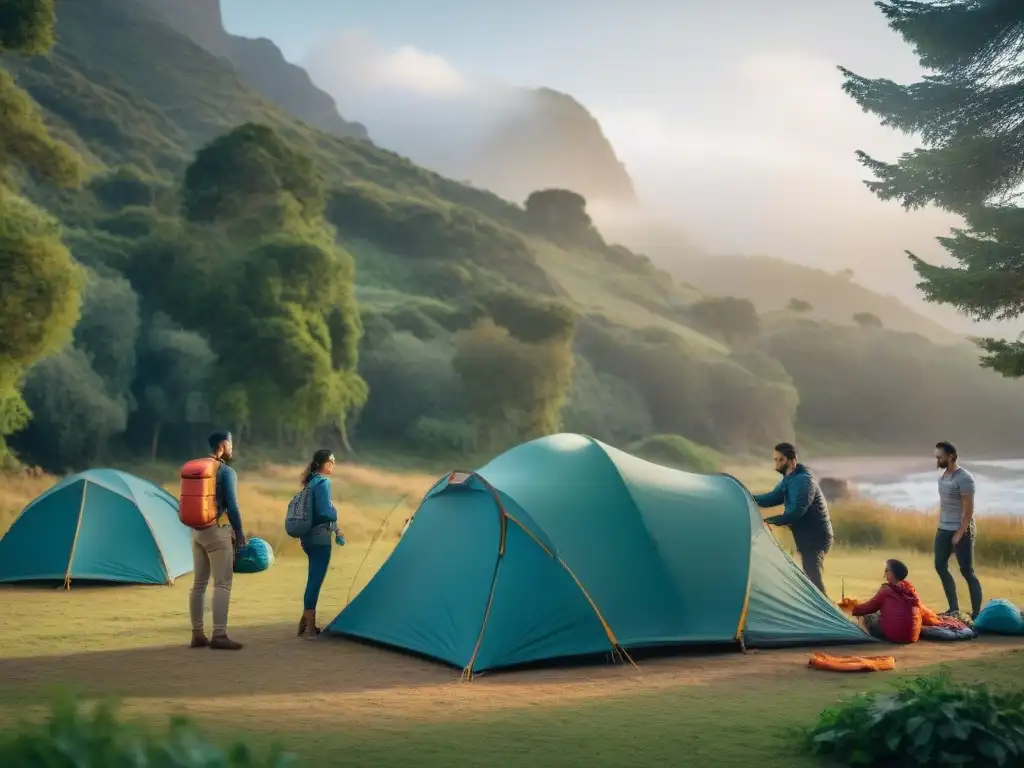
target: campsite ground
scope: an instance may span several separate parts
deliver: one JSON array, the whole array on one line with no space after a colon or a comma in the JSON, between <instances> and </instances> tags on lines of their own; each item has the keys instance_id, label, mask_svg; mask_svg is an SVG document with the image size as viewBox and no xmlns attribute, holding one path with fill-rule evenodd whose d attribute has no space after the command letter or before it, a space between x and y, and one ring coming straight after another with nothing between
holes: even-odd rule
<instances>
[{"instance_id":1,"label":"campsite ground","mask_svg":"<svg viewBox=\"0 0 1024 768\"><path fill-rule=\"evenodd\" d=\"M639 668L605 665L487 675L460 684L457 671L406 656L335 639L306 642L294 638L304 574L303 559L284 556L266 574L238 575L232 603L231 632L247 646L237 655L187 649L186 595L191 579L187 576L171 587L75 587L71 590L0 588L4 630L0 638L0 726L37 711L54 686L68 685L90 698L116 696L126 713L146 720L184 712L214 733L281 743L303 758L329 755L341 765L373 765L637 765L677 762L682 754L694 765L753 765L810 766L795 751L791 728L812 724L818 713L844 695L891 684L896 677L930 671L945 663L959 679L1004 683L1022 679L1024 656L1012 640L985 639L956 644L926 643L886 651L897 657L896 674L836 675L806 669L808 650L702 653L639 661ZM339 479L347 492L342 517L349 521L350 545L337 551L320 605L325 623L343 607L351 585L364 585L387 553L417 496L434 481L432 476L388 473L361 467L341 467ZM829 557L827 582L832 594L867 595L877 586L886 552L838 549ZM294 469L269 468L243 477L244 499L256 527L261 514L280 516L280 507L294 487ZM982 570L986 594L1024 601L1020 569ZM903 555L926 602L939 607L941 594L926 554ZM41 479L2 484L0 504L12 505L18 492L32 493ZM399 505L360 568L381 521L405 494L412 500Z\"/></svg>"}]
</instances>

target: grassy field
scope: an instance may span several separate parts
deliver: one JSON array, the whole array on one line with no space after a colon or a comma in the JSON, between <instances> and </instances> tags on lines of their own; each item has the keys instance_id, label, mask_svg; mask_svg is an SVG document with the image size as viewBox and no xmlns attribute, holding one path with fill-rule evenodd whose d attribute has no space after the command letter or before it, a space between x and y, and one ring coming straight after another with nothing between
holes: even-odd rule
<instances>
[{"instance_id":1,"label":"grassy field","mask_svg":"<svg viewBox=\"0 0 1024 768\"><path fill-rule=\"evenodd\" d=\"M1024 657L1013 640L980 639L958 644L926 643L894 650L868 646L863 652L892 652L897 658L897 673L863 676L822 673L805 668L810 649L689 654L640 661L640 667L596 666L485 675L470 684L459 683L457 671L406 656L330 638L307 644L294 638L305 574L304 559L284 556L268 573L236 576L231 618L232 635L247 645L238 655L188 650L187 575L171 587L76 587L71 590L0 587L4 631L0 636L0 725L41 712L41 703L56 686L69 686L91 699L112 696L122 701L125 715L149 723L177 712L190 716L217 738L247 738L258 744L282 742L306 764L603 766L676 764L684 754L692 765L763 766L814 766L797 752L791 729L812 724L820 711L846 694L877 687L948 664L958 679L999 683L1022 679ZM321 623L329 621L382 563L422 492L435 481L434 475L390 472L370 467L339 465L335 485L350 543L336 552L321 601ZM828 558L826 580L831 595L869 596L878 585L885 557L898 554L906 560L924 601L941 610L941 590L925 552L839 547ZM297 468L269 466L241 474L242 503L249 530L278 544L283 506L296 487ZM901 537L935 524L917 516L887 515L876 507L839 506L836 527L877 518L888 536ZM980 571L987 596L1024 602L1024 582L1020 566L985 564ZM19 476L0 483L0 531L27 501L53 479ZM739 472L755 490L767 485L771 475ZM154 467L146 473L173 486L174 469ZM372 548L368 545L389 513L389 522ZM1001 529L986 519L986 535Z\"/></svg>"},{"instance_id":2,"label":"grassy field","mask_svg":"<svg viewBox=\"0 0 1024 768\"><path fill-rule=\"evenodd\" d=\"M431 472L387 469L359 464L339 464L333 482L335 500L346 536L358 545L376 536L384 543L395 540L422 497L445 470ZM865 500L855 499L829 504L837 540L845 547L882 550L895 557L901 552L931 553L935 534L936 513L897 511ZM286 504L297 490L301 467L265 464L240 472L240 501L247 533L267 539L279 555L298 553L297 545L283 533L282 522ZM1024 516L986 515L979 520L980 531L976 547L978 560L991 567L1024 568ZM28 502L53 484L54 478L44 475L6 475L0 483L0 533L5 531ZM721 467L738 478L755 493L771 488L778 480L773 470L742 465ZM177 493L177 467L164 464L134 466L130 470ZM792 541L786 529L774 531L784 546L792 550Z\"/></svg>"}]
</instances>

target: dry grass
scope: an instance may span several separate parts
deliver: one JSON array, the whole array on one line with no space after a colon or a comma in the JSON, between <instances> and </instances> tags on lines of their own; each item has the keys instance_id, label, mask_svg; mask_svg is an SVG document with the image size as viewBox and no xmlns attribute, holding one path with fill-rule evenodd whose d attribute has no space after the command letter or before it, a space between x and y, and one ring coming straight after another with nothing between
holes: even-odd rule
<instances>
[{"instance_id":1,"label":"dry grass","mask_svg":"<svg viewBox=\"0 0 1024 768\"><path fill-rule=\"evenodd\" d=\"M424 494L437 480L437 475L420 472L398 472L365 465L343 464L336 467L333 485L334 500L347 538L354 543L368 542L376 536L383 544L395 541ZM899 511L862 499L849 499L829 505L838 543L848 547L931 553L938 513ZM247 533L268 540L279 555L296 551L295 542L284 534L282 521L287 502L297 490L301 467L275 464L240 473L240 502ZM979 561L994 567L1024 567L1024 517L985 515L980 521L976 550ZM4 476L0 485L0 531L5 531L28 502L51 486L55 477L14 474ZM778 479L773 471L747 466L729 466L724 468L755 492L770 488ZM135 471L159 482L175 475L166 467L147 467ZM787 529L775 531L784 546L793 546ZM162 483L172 493L177 494L177 481Z\"/></svg>"},{"instance_id":2,"label":"dry grass","mask_svg":"<svg viewBox=\"0 0 1024 768\"><path fill-rule=\"evenodd\" d=\"M830 512L837 541L847 547L882 549L892 552L909 551L928 553L933 551L938 512L898 510L861 498L854 498L829 504ZM976 543L976 555L979 561L994 567L1024 567L1024 516L986 514L978 519L978 537ZM771 488L779 480L773 471L741 467L727 469L756 493ZM777 530L776 534L787 547L793 544L788 530Z\"/></svg>"},{"instance_id":3,"label":"dry grass","mask_svg":"<svg viewBox=\"0 0 1024 768\"><path fill-rule=\"evenodd\" d=\"M406 520L413 514L421 498L437 480L435 476L418 473L396 473L361 465L339 465L334 474L333 495L343 530L348 540L356 544L368 542L376 535L382 543L397 540ZM297 490L301 466L268 465L256 471L240 472L239 501L247 534L263 538L270 542L277 554L287 554L298 550L295 541L284 534L283 521L287 503ZM27 504L58 480L52 476L11 473L0 478L0 534L6 531ZM165 467L137 469L138 474L158 482L169 477ZM172 494L177 495L177 482L161 483Z\"/></svg>"}]
</instances>

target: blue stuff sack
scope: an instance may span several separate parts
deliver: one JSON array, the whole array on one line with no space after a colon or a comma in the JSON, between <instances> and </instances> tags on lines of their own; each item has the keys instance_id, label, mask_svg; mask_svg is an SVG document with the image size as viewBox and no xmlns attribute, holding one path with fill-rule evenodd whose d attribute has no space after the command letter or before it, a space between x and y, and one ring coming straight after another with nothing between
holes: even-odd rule
<instances>
[{"instance_id":1,"label":"blue stuff sack","mask_svg":"<svg viewBox=\"0 0 1024 768\"><path fill-rule=\"evenodd\" d=\"M241 547L237 552L234 565L234 573L256 573L264 571L273 565L275 559L271 545L261 538L253 537L248 540L245 546Z\"/></svg>"},{"instance_id":2,"label":"blue stuff sack","mask_svg":"<svg viewBox=\"0 0 1024 768\"><path fill-rule=\"evenodd\" d=\"M974 628L980 632L1009 635L1024 635L1024 619L1020 609L1010 602L1003 599L991 599L983 608L973 623Z\"/></svg>"}]
</instances>

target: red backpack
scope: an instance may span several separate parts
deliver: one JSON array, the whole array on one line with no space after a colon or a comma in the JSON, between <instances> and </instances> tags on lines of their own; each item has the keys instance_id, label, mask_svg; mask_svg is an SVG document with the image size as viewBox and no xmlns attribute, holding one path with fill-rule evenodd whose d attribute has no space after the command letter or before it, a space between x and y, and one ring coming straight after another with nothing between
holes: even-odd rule
<instances>
[{"instance_id":1,"label":"red backpack","mask_svg":"<svg viewBox=\"0 0 1024 768\"><path fill-rule=\"evenodd\" d=\"M179 518L184 525L195 530L202 530L216 524L218 513L216 503L216 478L221 462L211 456L192 460L183 465L180 474Z\"/></svg>"}]
</instances>

